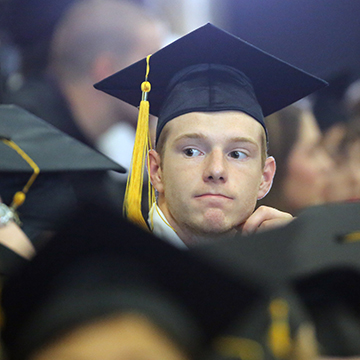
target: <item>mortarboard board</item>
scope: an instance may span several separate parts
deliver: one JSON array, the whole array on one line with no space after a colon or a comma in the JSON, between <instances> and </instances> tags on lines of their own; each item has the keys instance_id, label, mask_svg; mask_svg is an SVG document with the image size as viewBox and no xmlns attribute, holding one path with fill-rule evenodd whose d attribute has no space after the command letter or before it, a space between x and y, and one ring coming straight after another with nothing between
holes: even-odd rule
<instances>
[{"instance_id":1,"label":"mortarboard board","mask_svg":"<svg viewBox=\"0 0 360 360\"><path fill-rule=\"evenodd\" d=\"M329 204L306 209L294 220L284 227L244 237L237 237L214 244L199 247L195 249L230 273L241 275L253 273L264 275L270 293L281 294L283 290L289 289L295 294L316 327L321 353L328 356L355 356L360 354L358 339L360 331L360 313L357 308L360 298L359 286L360 278L360 203Z\"/></svg>"},{"instance_id":2,"label":"mortarboard board","mask_svg":"<svg viewBox=\"0 0 360 360\"><path fill-rule=\"evenodd\" d=\"M211 342L232 319L234 315L244 313L265 296L256 281L252 282L249 278L235 279L231 276L226 275L202 257L195 256L192 252L178 249L121 218L120 214L90 203L71 215L71 219L61 226L54 237L41 249L31 262L25 264L9 277L5 283L2 296L2 304L5 320L2 335L11 360L25 358L37 348L61 332L92 319L129 309L137 310L152 318L166 330L183 346L189 350L202 346L208 346Z\"/></svg>"},{"instance_id":3,"label":"mortarboard board","mask_svg":"<svg viewBox=\"0 0 360 360\"><path fill-rule=\"evenodd\" d=\"M46 172L97 171L112 170L123 173L126 172L124 168L104 155L92 149L62 132L46 122L16 105L0 105L0 135L2 139L11 140L17 144L37 165L41 172ZM0 173L32 173L33 169L15 150L0 141L1 150L0 169Z\"/></svg>"},{"instance_id":4,"label":"mortarboard board","mask_svg":"<svg viewBox=\"0 0 360 360\"><path fill-rule=\"evenodd\" d=\"M143 111L146 101L139 101L148 99L150 104L150 113L159 117L157 127L157 139L166 123L179 115L196 111L214 111L235 110L247 113L259 122L265 128L263 117L281 109L319 89L326 85L325 82L301 70L210 24L206 24L170 44L149 57L130 66L95 84L96 88L136 106L140 105L138 133L146 134ZM146 135L139 135L139 140L135 142L132 167L129 177L135 177L129 181L129 198L135 198L137 190L133 191L132 186L138 189L142 187L137 184L143 179L135 168L143 166L145 154L149 146L146 142ZM137 219L138 215L132 216L132 204L128 205L125 197L125 209L132 220L143 224ZM144 93L141 97L140 86Z\"/></svg>"},{"instance_id":5,"label":"mortarboard board","mask_svg":"<svg viewBox=\"0 0 360 360\"><path fill-rule=\"evenodd\" d=\"M66 173L73 174L81 172L91 172L96 179L98 173L102 173L108 170L114 170L120 172L125 172L123 167L105 156L74 139L42 120L21 108L14 105L0 105L0 174L1 178L0 187L0 195L4 203L11 206L15 210L24 202L26 193L28 199L19 211L20 219L23 224L23 230L31 240L37 235L40 229L49 230L57 218L66 209L70 209L75 203L75 195L73 185L61 175ZM0 245L0 273L8 272L10 263L16 262L17 256Z\"/></svg>"},{"instance_id":6,"label":"mortarboard board","mask_svg":"<svg viewBox=\"0 0 360 360\"><path fill-rule=\"evenodd\" d=\"M151 87L148 97L150 104L150 113L156 116L160 114L162 105L167 96L167 88L175 74L187 67L200 64L217 64L229 66L243 72L250 80L254 88L256 96L265 117L279 110L325 86L327 83L267 53L239 38L210 24L206 24L172 43L153 54L150 59L150 69L148 77ZM95 84L96 88L127 102L135 106L139 105L141 98L140 86L144 80L146 65L147 60L143 59L128 67ZM184 99L193 101L194 93Z\"/></svg>"}]
</instances>

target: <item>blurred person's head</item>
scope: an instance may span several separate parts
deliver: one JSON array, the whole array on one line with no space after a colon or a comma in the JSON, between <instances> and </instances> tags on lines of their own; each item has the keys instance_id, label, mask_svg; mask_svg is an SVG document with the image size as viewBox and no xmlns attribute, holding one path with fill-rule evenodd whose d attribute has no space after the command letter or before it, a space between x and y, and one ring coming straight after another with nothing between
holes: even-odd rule
<instances>
[{"instance_id":1,"label":"blurred person's head","mask_svg":"<svg viewBox=\"0 0 360 360\"><path fill-rule=\"evenodd\" d=\"M76 122L87 137L94 141L113 124L117 122L128 122L135 127L138 111L129 105L109 97L95 90L93 84L107 76L125 67L160 48L164 34L164 28L159 20L153 18L146 13L145 9L128 1L112 0L87 0L77 2L68 8L55 29L51 46L49 70L56 77L73 113Z\"/></svg>"},{"instance_id":2,"label":"blurred person's head","mask_svg":"<svg viewBox=\"0 0 360 360\"><path fill-rule=\"evenodd\" d=\"M266 120L269 136L269 154L275 157L277 164L277 171L274 180L272 190L260 203L265 205L277 207L281 210L290 212L294 214L305 207L320 204L325 201L325 191L330 171L333 165L332 161L321 144L322 137L321 132L313 115L309 110L304 110L295 106L291 106L268 117Z\"/></svg>"},{"instance_id":3,"label":"blurred person's head","mask_svg":"<svg viewBox=\"0 0 360 360\"><path fill-rule=\"evenodd\" d=\"M352 75L350 71L344 70L334 74L333 74L329 80L329 86L315 94L312 100L312 109L318 125L322 133L323 140L322 138L323 145L330 155L331 156L336 156L336 152L340 142L343 137L346 130L346 125L349 120L350 114L349 108L346 104L346 97L347 90L351 82Z\"/></svg>"},{"instance_id":4,"label":"blurred person's head","mask_svg":"<svg viewBox=\"0 0 360 360\"><path fill-rule=\"evenodd\" d=\"M333 154L333 158L335 162L335 169L329 178L329 183L327 193L327 201L333 202L336 201L345 201L360 200L360 117L349 122L346 127L344 135L338 143Z\"/></svg>"}]
</instances>

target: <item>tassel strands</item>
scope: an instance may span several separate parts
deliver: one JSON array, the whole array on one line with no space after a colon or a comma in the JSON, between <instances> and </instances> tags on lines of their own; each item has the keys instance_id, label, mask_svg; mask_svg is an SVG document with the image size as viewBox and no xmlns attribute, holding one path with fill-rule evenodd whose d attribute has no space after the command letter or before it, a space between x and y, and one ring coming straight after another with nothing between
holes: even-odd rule
<instances>
[{"instance_id":1,"label":"tassel strands","mask_svg":"<svg viewBox=\"0 0 360 360\"><path fill-rule=\"evenodd\" d=\"M151 142L149 128L149 103L146 96L151 89L151 85L148 81L148 76L150 68L149 62L151 54L146 59L146 70L145 81L141 84L142 98L139 108L138 120L132 159L126 187L123 209L124 216L134 223L148 230L148 227L141 211L143 185L144 177L144 171L148 152L151 148ZM148 184L149 196L149 209L154 199L154 191L149 180Z\"/></svg>"}]
</instances>

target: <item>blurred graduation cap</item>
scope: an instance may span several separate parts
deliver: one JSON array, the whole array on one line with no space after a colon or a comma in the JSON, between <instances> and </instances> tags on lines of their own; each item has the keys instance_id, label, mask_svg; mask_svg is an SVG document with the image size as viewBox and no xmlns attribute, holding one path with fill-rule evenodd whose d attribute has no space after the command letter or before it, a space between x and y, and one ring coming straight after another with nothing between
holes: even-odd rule
<instances>
[{"instance_id":1,"label":"blurred graduation cap","mask_svg":"<svg viewBox=\"0 0 360 360\"><path fill-rule=\"evenodd\" d=\"M16 212L21 205L18 213L23 224L23 229L30 239L37 235L39 229L49 230L59 215L65 208L69 209L74 205L75 199L74 189L71 183L61 176L66 173L70 174L82 172L100 173L110 170L125 172L124 168L110 159L69 136L42 120L21 108L14 105L0 105L0 174L1 178L0 187L0 195L4 203L8 205ZM0 246L1 261L0 266L0 272L6 272L7 265L11 252Z\"/></svg>"},{"instance_id":2,"label":"blurred graduation cap","mask_svg":"<svg viewBox=\"0 0 360 360\"><path fill-rule=\"evenodd\" d=\"M0 105L0 116L1 120L0 125L1 150L0 169L0 173L33 173L33 168L29 163L21 154L25 153L25 157L32 159L42 172L100 171L111 170L124 173L125 169L121 166L107 157L65 134L46 122L16 105ZM16 149L8 144L9 140L17 145ZM20 152L16 151L19 147Z\"/></svg>"},{"instance_id":3,"label":"blurred graduation cap","mask_svg":"<svg viewBox=\"0 0 360 360\"><path fill-rule=\"evenodd\" d=\"M31 262L25 264L7 279L2 292L2 304L5 321L2 333L4 344L12 360L27 359L32 352L56 337L77 326L104 316L129 311L144 314L165 330L182 348L193 354L211 343L237 314L245 314L267 296L257 284L256 277L238 279L227 275L202 257L196 256L191 252L178 249L125 220L116 212L91 203L74 212L52 239L41 249Z\"/></svg>"},{"instance_id":4,"label":"blurred graduation cap","mask_svg":"<svg viewBox=\"0 0 360 360\"><path fill-rule=\"evenodd\" d=\"M309 208L301 213L294 221L284 227L256 234L246 237L241 236L211 245L199 247L194 251L198 251L230 273L241 276L252 273L264 275L270 291L273 295L281 294L284 289L290 289L298 298L315 325L321 353L327 356L360 356L359 338L360 334L360 311L358 307L360 299L360 203L330 204Z\"/></svg>"},{"instance_id":5,"label":"blurred graduation cap","mask_svg":"<svg viewBox=\"0 0 360 360\"><path fill-rule=\"evenodd\" d=\"M136 106L140 105L138 125L138 136L134 146L131 176L129 187L129 198L134 198L139 188L138 182L142 180L138 169L144 166L144 154L150 146L147 141L148 126L145 120L150 102L150 113L158 117L156 138L158 139L163 128L167 122L180 115L196 111L203 112L232 110L245 112L256 120L265 128L264 117L287 106L296 101L325 86L325 82L272 56L250 44L210 24L206 24L172 43L148 57L130 66L95 84L96 88ZM133 209L133 205L128 206L125 198L125 212L132 221L143 224L139 210Z\"/></svg>"}]
</instances>

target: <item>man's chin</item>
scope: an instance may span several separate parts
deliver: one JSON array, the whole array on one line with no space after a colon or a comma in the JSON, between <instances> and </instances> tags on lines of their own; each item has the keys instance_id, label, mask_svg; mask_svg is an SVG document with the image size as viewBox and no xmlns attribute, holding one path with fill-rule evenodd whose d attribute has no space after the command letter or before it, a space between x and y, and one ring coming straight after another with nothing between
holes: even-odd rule
<instances>
[{"instance_id":1,"label":"man's chin","mask_svg":"<svg viewBox=\"0 0 360 360\"><path fill-rule=\"evenodd\" d=\"M227 221L225 214L221 211L217 209L211 209L207 211L203 218L201 229L204 235L212 237L225 236L234 232L234 227Z\"/></svg>"}]
</instances>

